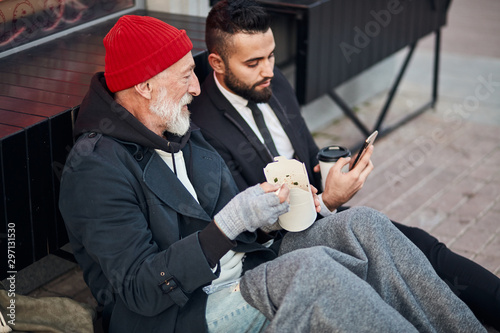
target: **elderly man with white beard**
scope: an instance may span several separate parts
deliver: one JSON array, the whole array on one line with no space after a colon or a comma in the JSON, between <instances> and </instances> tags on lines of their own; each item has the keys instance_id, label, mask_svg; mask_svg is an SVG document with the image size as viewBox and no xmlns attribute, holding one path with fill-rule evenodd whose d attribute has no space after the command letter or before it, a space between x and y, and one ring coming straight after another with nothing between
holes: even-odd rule
<instances>
[{"instance_id":1,"label":"elderly man with white beard","mask_svg":"<svg viewBox=\"0 0 500 333\"><path fill-rule=\"evenodd\" d=\"M190 126L188 104L200 91L191 53L192 44L185 32L151 17L126 15L120 18L104 39L106 50L105 71L94 76L75 123L75 134L78 138L68 157L62 177L59 205L76 259L82 268L85 280L102 309L105 330L111 332L226 332L291 331L299 319L301 332L374 332L458 331L483 332L482 327L465 305L458 300L437 276L423 256L383 215L367 208L352 209L317 222L305 232L283 234L276 231L278 216L288 211L289 189L284 185L259 184L239 193L229 170L220 156L203 138L200 131ZM251 283L264 272L280 286L268 288L273 296L269 299L258 292L251 292ZM253 307L244 299L245 291L256 302L272 300L270 314ZM297 316L294 308L313 311Z\"/></svg>"}]
</instances>

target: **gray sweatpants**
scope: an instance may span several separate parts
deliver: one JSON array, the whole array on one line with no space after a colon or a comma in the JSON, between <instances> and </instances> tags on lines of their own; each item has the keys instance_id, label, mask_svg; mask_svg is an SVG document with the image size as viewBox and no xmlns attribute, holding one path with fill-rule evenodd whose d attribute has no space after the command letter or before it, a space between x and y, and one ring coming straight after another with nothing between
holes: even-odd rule
<instances>
[{"instance_id":1,"label":"gray sweatpants","mask_svg":"<svg viewBox=\"0 0 500 333\"><path fill-rule=\"evenodd\" d=\"M465 304L460 301L437 275L428 261L418 248L396 229L386 216L370 208L356 207L317 221L313 226L303 232L286 234L282 244L279 257L245 273L241 282L241 292L245 300L264 314L271 322L265 332L444 332L487 332Z\"/></svg>"}]
</instances>

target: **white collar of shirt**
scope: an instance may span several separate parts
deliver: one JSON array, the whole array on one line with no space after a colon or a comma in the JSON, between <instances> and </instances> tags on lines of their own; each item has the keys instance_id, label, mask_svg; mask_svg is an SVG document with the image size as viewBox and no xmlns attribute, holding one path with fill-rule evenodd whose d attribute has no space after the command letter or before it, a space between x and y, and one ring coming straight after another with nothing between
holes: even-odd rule
<instances>
[{"instance_id":1,"label":"white collar of shirt","mask_svg":"<svg viewBox=\"0 0 500 333\"><path fill-rule=\"evenodd\" d=\"M292 158L294 153L294 149L279 120L269 104L265 103L258 103L258 107L262 111L265 121L279 154L288 158ZM233 106L236 110L247 123L262 143L264 143L262 136L256 124L251 111L247 106L248 100L227 90L218 80L215 72L213 73L216 85L224 96Z\"/></svg>"}]
</instances>

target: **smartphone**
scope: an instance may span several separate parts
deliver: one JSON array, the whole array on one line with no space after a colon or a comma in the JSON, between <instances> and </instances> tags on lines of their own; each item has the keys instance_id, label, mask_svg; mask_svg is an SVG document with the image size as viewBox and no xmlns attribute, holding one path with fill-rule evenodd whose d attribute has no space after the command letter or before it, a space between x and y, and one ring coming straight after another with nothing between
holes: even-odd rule
<instances>
[{"instance_id":1,"label":"smartphone","mask_svg":"<svg viewBox=\"0 0 500 333\"><path fill-rule=\"evenodd\" d=\"M378 134L378 131L376 130L366 139L363 145L363 146L357 156L351 168L349 169L354 169L357 163L361 158L364 154L370 145L374 145L373 144Z\"/></svg>"}]
</instances>

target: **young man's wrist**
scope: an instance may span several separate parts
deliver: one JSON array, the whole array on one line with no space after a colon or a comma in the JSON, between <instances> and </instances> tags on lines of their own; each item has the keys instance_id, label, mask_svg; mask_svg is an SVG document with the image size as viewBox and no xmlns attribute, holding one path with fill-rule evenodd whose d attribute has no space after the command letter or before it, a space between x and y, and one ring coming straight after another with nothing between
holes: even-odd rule
<instances>
[{"instance_id":1,"label":"young man's wrist","mask_svg":"<svg viewBox=\"0 0 500 333\"><path fill-rule=\"evenodd\" d=\"M318 195L318 196L320 203L321 211L318 213L324 217L334 214L337 212L337 209L335 208L332 210L329 208L323 200L323 193L322 193Z\"/></svg>"}]
</instances>

